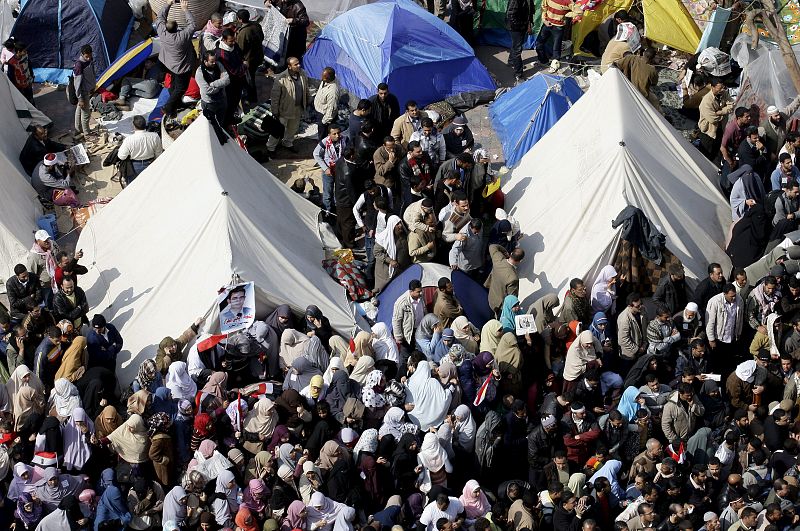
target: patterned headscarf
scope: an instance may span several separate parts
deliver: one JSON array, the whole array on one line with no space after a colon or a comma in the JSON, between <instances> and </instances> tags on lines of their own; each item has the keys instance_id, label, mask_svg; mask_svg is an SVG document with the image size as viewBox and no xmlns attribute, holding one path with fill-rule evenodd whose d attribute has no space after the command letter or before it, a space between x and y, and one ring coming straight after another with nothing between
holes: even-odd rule
<instances>
[{"instance_id":1,"label":"patterned headscarf","mask_svg":"<svg viewBox=\"0 0 800 531\"><path fill-rule=\"evenodd\" d=\"M151 416L148 421L148 434L151 438L158 433L166 433L169 429L171 427L172 421L169 415L163 412L158 412Z\"/></svg>"},{"instance_id":2,"label":"patterned headscarf","mask_svg":"<svg viewBox=\"0 0 800 531\"><path fill-rule=\"evenodd\" d=\"M148 389L156 377L157 369L155 361L152 359L145 359L140 366L137 377L140 385L143 389Z\"/></svg>"}]
</instances>

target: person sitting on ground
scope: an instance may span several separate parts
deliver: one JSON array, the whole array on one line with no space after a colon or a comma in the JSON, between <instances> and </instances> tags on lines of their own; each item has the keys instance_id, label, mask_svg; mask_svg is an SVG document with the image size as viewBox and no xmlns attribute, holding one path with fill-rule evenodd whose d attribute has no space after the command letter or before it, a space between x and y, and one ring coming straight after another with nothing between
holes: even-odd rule
<instances>
[{"instance_id":1,"label":"person sitting on ground","mask_svg":"<svg viewBox=\"0 0 800 531\"><path fill-rule=\"evenodd\" d=\"M127 107L129 98L134 97L149 99L157 98L161 92L164 75L163 69L159 63L153 59L146 59L143 66L142 77L125 77L122 79L118 97L113 103L124 110Z\"/></svg>"},{"instance_id":2,"label":"person sitting on ground","mask_svg":"<svg viewBox=\"0 0 800 531\"><path fill-rule=\"evenodd\" d=\"M46 154L61 152L67 149L66 145L53 141L48 138L49 130L41 125L36 125L33 129L21 151L19 158L24 170L30 176L37 164L41 162Z\"/></svg>"},{"instance_id":3,"label":"person sitting on ground","mask_svg":"<svg viewBox=\"0 0 800 531\"><path fill-rule=\"evenodd\" d=\"M37 192L39 197L47 201L53 201L56 193L68 190L72 190L73 184L71 179L74 175L75 169L69 165L66 156L62 153L48 153L36 167L32 175L31 184Z\"/></svg>"}]
</instances>

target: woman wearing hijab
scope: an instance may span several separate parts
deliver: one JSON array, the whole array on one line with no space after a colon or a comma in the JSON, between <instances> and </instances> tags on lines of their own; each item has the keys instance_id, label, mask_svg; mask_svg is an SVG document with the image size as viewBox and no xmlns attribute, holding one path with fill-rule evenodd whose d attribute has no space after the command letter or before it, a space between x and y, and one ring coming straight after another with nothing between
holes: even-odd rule
<instances>
[{"instance_id":1,"label":"woman wearing hijab","mask_svg":"<svg viewBox=\"0 0 800 531\"><path fill-rule=\"evenodd\" d=\"M166 413L173 422L177 416L177 404L171 395L171 391L165 387L159 387L153 395L150 410L152 414L161 413Z\"/></svg>"},{"instance_id":2,"label":"woman wearing hijab","mask_svg":"<svg viewBox=\"0 0 800 531\"><path fill-rule=\"evenodd\" d=\"M522 315L523 313L519 299L513 295L508 295L504 298L500 318L500 322L504 333L515 333L516 329L515 318L518 315Z\"/></svg>"},{"instance_id":3,"label":"woman wearing hijab","mask_svg":"<svg viewBox=\"0 0 800 531\"><path fill-rule=\"evenodd\" d=\"M24 441L32 434L36 433L37 428L41 422L42 416L45 412L46 406L45 395L35 387L25 385L16 390L13 396L12 405L14 412L14 429Z\"/></svg>"},{"instance_id":4,"label":"woman wearing hijab","mask_svg":"<svg viewBox=\"0 0 800 531\"><path fill-rule=\"evenodd\" d=\"M187 505L189 496L183 487L179 485L172 488L167 494L164 499L163 505L162 518L164 522L173 522L182 529L186 527L188 515Z\"/></svg>"},{"instance_id":5,"label":"woman wearing hijab","mask_svg":"<svg viewBox=\"0 0 800 531\"><path fill-rule=\"evenodd\" d=\"M315 492L311 498L311 502L307 509L307 521L310 530L319 531L327 531L349 529L351 528L351 523L355 518L356 514L353 508L343 504L334 501L324 495L320 492Z\"/></svg>"},{"instance_id":6,"label":"woman wearing hijab","mask_svg":"<svg viewBox=\"0 0 800 531\"><path fill-rule=\"evenodd\" d=\"M325 383L322 375L316 375L311 378L308 386L307 386L300 391L301 396L305 399L307 408L313 409L321 400L322 402L327 394L328 387Z\"/></svg>"},{"instance_id":7,"label":"woman wearing hijab","mask_svg":"<svg viewBox=\"0 0 800 531\"><path fill-rule=\"evenodd\" d=\"M352 505L361 501L361 497L357 486L359 483L359 476L352 458L346 450L340 449L338 458L328 472L324 490L329 498L336 502Z\"/></svg>"},{"instance_id":8,"label":"woman wearing hijab","mask_svg":"<svg viewBox=\"0 0 800 531\"><path fill-rule=\"evenodd\" d=\"M480 340L480 332L475 326L470 323L468 318L462 315L455 318L451 325L456 340L463 346L466 351L473 355L477 353Z\"/></svg>"},{"instance_id":9,"label":"woman wearing hijab","mask_svg":"<svg viewBox=\"0 0 800 531\"><path fill-rule=\"evenodd\" d=\"M80 335L74 338L62 357L61 363L55 375L56 379L64 378L73 383L77 381L84 373L88 364L88 354L86 346L86 338Z\"/></svg>"},{"instance_id":10,"label":"woman wearing hijab","mask_svg":"<svg viewBox=\"0 0 800 531\"><path fill-rule=\"evenodd\" d=\"M277 307L264 321L277 335L276 340L280 338L285 329L296 328L290 306L285 304L284 304Z\"/></svg>"},{"instance_id":11,"label":"woman wearing hijab","mask_svg":"<svg viewBox=\"0 0 800 531\"><path fill-rule=\"evenodd\" d=\"M19 420L19 415L30 414L30 406L29 402L36 396L44 397L45 389L40 379L24 364L18 366L11 374L5 386L9 400L11 404L17 425L21 425L24 422ZM21 389L30 388L33 392L27 392L24 402L20 404L20 399L17 395Z\"/></svg>"},{"instance_id":12,"label":"woman wearing hijab","mask_svg":"<svg viewBox=\"0 0 800 531\"><path fill-rule=\"evenodd\" d=\"M197 387L195 383L188 374L186 362L181 361L171 363L167 372L166 386L171 392L174 399L185 399L190 401L194 401L197 391Z\"/></svg>"},{"instance_id":13,"label":"woman wearing hijab","mask_svg":"<svg viewBox=\"0 0 800 531\"><path fill-rule=\"evenodd\" d=\"M360 389L370 372L374 369L375 365L374 357L366 356L361 356L358 360L350 375L350 379L356 383Z\"/></svg>"},{"instance_id":14,"label":"woman wearing hijab","mask_svg":"<svg viewBox=\"0 0 800 531\"><path fill-rule=\"evenodd\" d=\"M546 327L548 325L556 320L555 311L559 304L558 296L554 294L547 294L535 301L528 311L528 313L533 315L537 330L541 333Z\"/></svg>"},{"instance_id":15,"label":"woman wearing hijab","mask_svg":"<svg viewBox=\"0 0 800 531\"><path fill-rule=\"evenodd\" d=\"M393 438L398 442L404 433L416 433L418 427L412 423L406 421L406 414L400 407L391 407L386 413L383 419L383 423L380 428L378 434L380 438L390 434Z\"/></svg>"},{"instance_id":16,"label":"woman wearing hijab","mask_svg":"<svg viewBox=\"0 0 800 531\"><path fill-rule=\"evenodd\" d=\"M311 460L308 460L303 463L302 467L303 473L299 476L298 487L303 503L307 504L310 503L310 498L313 493L319 490L323 485L321 469Z\"/></svg>"},{"instance_id":17,"label":"woman wearing hijab","mask_svg":"<svg viewBox=\"0 0 800 531\"><path fill-rule=\"evenodd\" d=\"M590 366L599 366L598 357L602 355L602 345L595 335L589 330L585 330L579 334L577 340L572 343L569 348L566 356L563 376L566 390L571 389Z\"/></svg>"},{"instance_id":18,"label":"woman wearing hijab","mask_svg":"<svg viewBox=\"0 0 800 531\"><path fill-rule=\"evenodd\" d=\"M201 391L212 394L218 398L221 402L227 400L227 386L228 374L224 372L213 372L208 379Z\"/></svg>"},{"instance_id":19,"label":"woman wearing hijab","mask_svg":"<svg viewBox=\"0 0 800 531\"><path fill-rule=\"evenodd\" d=\"M105 529L103 523L118 521L120 524L113 526L117 529L123 530L130 523L132 516L120 489L114 480L111 485L106 486L98 504L94 524L94 530Z\"/></svg>"},{"instance_id":20,"label":"woman wearing hijab","mask_svg":"<svg viewBox=\"0 0 800 531\"><path fill-rule=\"evenodd\" d=\"M16 462L13 468L13 476L6 495L10 500L16 500L24 493L31 493L35 492L40 479L35 473L34 467L25 464L21 462Z\"/></svg>"},{"instance_id":21,"label":"woman wearing hijab","mask_svg":"<svg viewBox=\"0 0 800 531\"><path fill-rule=\"evenodd\" d=\"M58 470L52 466L44 470L42 482L40 483L35 492L36 497L41 501L46 510L54 510L64 498L70 495L76 496L83 489L84 483L83 478L65 474L59 474Z\"/></svg>"},{"instance_id":22,"label":"woman wearing hijab","mask_svg":"<svg viewBox=\"0 0 800 531\"><path fill-rule=\"evenodd\" d=\"M730 197L732 221L735 222L742 218L749 209L756 204L760 204L763 206L766 195L761 178L755 173L750 165L744 164L738 169L728 175L728 179L733 185Z\"/></svg>"},{"instance_id":23,"label":"woman wearing hijab","mask_svg":"<svg viewBox=\"0 0 800 531\"><path fill-rule=\"evenodd\" d=\"M392 215L387 221L386 229L376 234L374 247L375 267L375 277L374 292L379 293L394 278L401 272L411 265L412 261L408 251L407 233L404 225L398 216Z\"/></svg>"},{"instance_id":24,"label":"woman wearing hijab","mask_svg":"<svg viewBox=\"0 0 800 531\"><path fill-rule=\"evenodd\" d=\"M81 401L77 387L66 379L62 378L55 381L53 390L51 391L50 402L51 407L62 422L67 419L75 408L81 406Z\"/></svg>"},{"instance_id":25,"label":"woman wearing hijab","mask_svg":"<svg viewBox=\"0 0 800 531\"><path fill-rule=\"evenodd\" d=\"M442 328L440 324L439 319L434 313L428 313L423 318L415 333L415 343L416 349L423 353L429 359L433 359L433 354L438 344L441 340L441 332Z\"/></svg>"},{"instance_id":26,"label":"woman wearing hijab","mask_svg":"<svg viewBox=\"0 0 800 531\"><path fill-rule=\"evenodd\" d=\"M589 330L596 339L605 347L610 341L606 333L606 329L608 324L608 319L604 312L596 312L593 317Z\"/></svg>"},{"instance_id":27,"label":"woman wearing hijab","mask_svg":"<svg viewBox=\"0 0 800 531\"><path fill-rule=\"evenodd\" d=\"M305 334L293 329L285 329L280 337L280 347L279 351L281 368L292 367L294 360L302 356L304 352L305 344L310 338Z\"/></svg>"},{"instance_id":28,"label":"woman wearing hijab","mask_svg":"<svg viewBox=\"0 0 800 531\"><path fill-rule=\"evenodd\" d=\"M381 410L387 405L383 393L385 386L385 378L383 374L380 370L375 369L369 373L362 388L361 395L361 399L365 406L374 412ZM382 415L383 411L377 414Z\"/></svg>"},{"instance_id":29,"label":"woman wearing hijab","mask_svg":"<svg viewBox=\"0 0 800 531\"><path fill-rule=\"evenodd\" d=\"M316 336L311 336L303 345L303 349L302 356L308 360L313 368L317 370L321 376L324 373L328 366L329 362L329 353L326 351L320 338Z\"/></svg>"},{"instance_id":30,"label":"woman wearing hijab","mask_svg":"<svg viewBox=\"0 0 800 531\"><path fill-rule=\"evenodd\" d=\"M409 401L414 404L414 408L408 415L412 421L419 425L420 429L425 431L432 427L439 426L443 421L449 409L453 392L453 386L443 387L439 381L431 376L431 370L427 359L419 362L406 384L410 396Z\"/></svg>"},{"instance_id":31,"label":"woman wearing hijab","mask_svg":"<svg viewBox=\"0 0 800 531\"><path fill-rule=\"evenodd\" d=\"M326 349L326 353L329 353L328 347L330 339L334 334L328 318L324 316L320 308L314 305L309 305L306 309L304 322L300 331L306 334L311 334L319 339L322 345Z\"/></svg>"},{"instance_id":32,"label":"woman wearing hijab","mask_svg":"<svg viewBox=\"0 0 800 531\"><path fill-rule=\"evenodd\" d=\"M145 531L160 525L164 499L165 495L162 487L158 482L145 480L144 478L136 478L127 496L127 501L131 516L130 528L137 531Z\"/></svg>"},{"instance_id":33,"label":"woman wearing hijab","mask_svg":"<svg viewBox=\"0 0 800 531\"><path fill-rule=\"evenodd\" d=\"M42 423L37 434L35 446L39 451L58 453L63 450L63 441L60 422L57 417L47 416Z\"/></svg>"},{"instance_id":34,"label":"woman wearing hijab","mask_svg":"<svg viewBox=\"0 0 800 531\"><path fill-rule=\"evenodd\" d=\"M309 385L312 378L317 375L322 376L323 372L319 368L314 366L310 360L304 356L300 356L292 361L290 368L286 374L283 386L284 391L292 389L299 392Z\"/></svg>"},{"instance_id":35,"label":"woman wearing hijab","mask_svg":"<svg viewBox=\"0 0 800 531\"><path fill-rule=\"evenodd\" d=\"M744 268L760 259L763 255L771 235L771 221L762 203L756 203L747 209L742 218L733 225L729 242L726 251L734 268Z\"/></svg>"},{"instance_id":36,"label":"woman wearing hijab","mask_svg":"<svg viewBox=\"0 0 800 531\"><path fill-rule=\"evenodd\" d=\"M104 404L114 401L116 397L115 393L118 382L113 372L103 367L93 367L88 369L80 379L75 384L80 394L83 407L88 415L93 418L97 416L102 410Z\"/></svg>"},{"instance_id":37,"label":"woman wearing hijab","mask_svg":"<svg viewBox=\"0 0 800 531\"><path fill-rule=\"evenodd\" d=\"M348 355L344 364L349 370L353 370L359 360L363 357L367 357L373 360L374 364L375 354L372 344L372 336L371 332L361 331L356 334L354 341L354 349L351 354L348 347Z\"/></svg>"},{"instance_id":38,"label":"woman wearing hijab","mask_svg":"<svg viewBox=\"0 0 800 531\"><path fill-rule=\"evenodd\" d=\"M258 522L256 518L252 514L247 507L242 506L237 512L235 516L235 521L236 529L240 531L259 531Z\"/></svg>"},{"instance_id":39,"label":"woman wearing hijab","mask_svg":"<svg viewBox=\"0 0 800 531\"><path fill-rule=\"evenodd\" d=\"M146 463L149 459L148 451L150 442L147 436L147 428L144 421L141 416L137 414L133 414L126 421L107 437L112 450L118 454L121 459L132 465L136 465Z\"/></svg>"},{"instance_id":40,"label":"woman wearing hijab","mask_svg":"<svg viewBox=\"0 0 800 531\"><path fill-rule=\"evenodd\" d=\"M30 493L24 492L17 498L16 509L14 513L14 517L15 531L34 531L44 516L44 510L40 500L34 500Z\"/></svg>"},{"instance_id":41,"label":"woman wearing hijab","mask_svg":"<svg viewBox=\"0 0 800 531\"><path fill-rule=\"evenodd\" d=\"M384 322L377 322L372 328L373 339L372 340L372 346L375 353L375 361L387 360L396 364L400 363L399 353L396 343L389 333L388 328Z\"/></svg>"},{"instance_id":42,"label":"woman wearing hijab","mask_svg":"<svg viewBox=\"0 0 800 531\"><path fill-rule=\"evenodd\" d=\"M141 390L129 396L127 403L127 412L129 415L136 414L146 417L149 415L149 411L152 401L152 393L146 390Z\"/></svg>"},{"instance_id":43,"label":"woman wearing hijab","mask_svg":"<svg viewBox=\"0 0 800 531\"><path fill-rule=\"evenodd\" d=\"M156 476L163 485L171 485L171 472L175 465L175 459L173 449L173 440L169 433L172 425L172 419L164 412L156 413L148 419L148 435L150 439L150 445L148 455L153 464Z\"/></svg>"},{"instance_id":44,"label":"woman wearing hijab","mask_svg":"<svg viewBox=\"0 0 800 531\"><path fill-rule=\"evenodd\" d=\"M615 301L617 297L616 287L618 276L616 269L611 265L605 265L592 286L591 295L591 307L594 312L603 312L608 316L614 314L616 310L615 305Z\"/></svg>"},{"instance_id":45,"label":"woman wearing hijab","mask_svg":"<svg viewBox=\"0 0 800 531\"><path fill-rule=\"evenodd\" d=\"M274 430L269 444L264 448L272 457L276 448L285 443L289 443L292 438L292 434L286 426L282 424L278 424ZM279 420L280 418L280 412L279 414Z\"/></svg>"},{"instance_id":46,"label":"woman wearing hijab","mask_svg":"<svg viewBox=\"0 0 800 531\"><path fill-rule=\"evenodd\" d=\"M85 529L89 523L89 519L84 516L81 510L80 505L75 495L66 495L54 509L42 519L36 529L36 531L79 531Z\"/></svg>"},{"instance_id":47,"label":"woman wearing hijab","mask_svg":"<svg viewBox=\"0 0 800 531\"><path fill-rule=\"evenodd\" d=\"M327 477L336 462L342 457L343 451L341 446L335 440L330 440L325 443L320 451L319 462L318 466L323 473L323 475Z\"/></svg>"},{"instance_id":48,"label":"woman wearing hijab","mask_svg":"<svg viewBox=\"0 0 800 531\"><path fill-rule=\"evenodd\" d=\"M243 493L241 506L246 507L262 521L268 511L269 491L263 479L254 478L249 481Z\"/></svg>"},{"instance_id":49,"label":"woman wearing hijab","mask_svg":"<svg viewBox=\"0 0 800 531\"><path fill-rule=\"evenodd\" d=\"M94 423L90 420L82 408L75 408L70 418L64 426L62 430L63 444L63 462L64 466L67 471L81 471L92 455L92 448L89 442L91 437L94 433Z\"/></svg>"},{"instance_id":50,"label":"woman wearing hijab","mask_svg":"<svg viewBox=\"0 0 800 531\"><path fill-rule=\"evenodd\" d=\"M222 470L216 479L215 494L211 509L214 515L216 523L222 527L230 527L235 515L239 509L239 503L237 499L239 492L239 488L236 483L233 473L228 470Z\"/></svg>"},{"instance_id":51,"label":"woman wearing hijab","mask_svg":"<svg viewBox=\"0 0 800 531\"><path fill-rule=\"evenodd\" d=\"M256 454L250 461L245 471L244 481L247 483L252 479L257 479L266 480L271 474L273 463L273 454L266 450L262 450Z\"/></svg>"},{"instance_id":52,"label":"woman wearing hijab","mask_svg":"<svg viewBox=\"0 0 800 531\"><path fill-rule=\"evenodd\" d=\"M250 411L245 419L244 426L244 448L254 455L263 449L264 444L271 438L274 429L277 424L277 415L274 404L271 400L264 398L260 398L256 403L252 411Z\"/></svg>"},{"instance_id":53,"label":"woman wearing hijab","mask_svg":"<svg viewBox=\"0 0 800 531\"><path fill-rule=\"evenodd\" d=\"M345 370L344 364L342 358L338 356L331 356L328 367L323 375L324 383L329 386L336 372Z\"/></svg>"},{"instance_id":54,"label":"woman wearing hijab","mask_svg":"<svg viewBox=\"0 0 800 531\"><path fill-rule=\"evenodd\" d=\"M481 339L479 348L481 352L490 352L493 356L503 334L503 325L497 320L493 319L488 321L483 327L481 331Z\"/></svg>"},{"instance_id":55,"label":"woman wearing hijab","mask_svg":"<svg viewBox=\"0 0 800 531\"><path fill-rule=\"evenodd\" d=\"M491 506L479 483L476 480L472 479L465 483L462 491L462 495L458 498L464 508L466 519L465 523L468 527L472 526L477 518L484 517L487 513L491 511Z\"/></svg>"},{"instance_id":56,"label":"woman wearing hijab","mask_svg":"<svg viewBox=\"0 0 800 531\"><path fill-rule=\"evenodd\" d=\"M418 464L417 457L419 446L416 434L406 433L401 436L398 442L391 459L391 471L395 481L397 489L403 497L408 496L411 492L416 491L416 482L418 478L417 468Z\"/></svg>"},{"instance_id":57,"label":"woman wearing hijab","mask_svg":"<svg viewBox=\"0 0 800 531\"><path fill-rule=\"evenodd\" d=\"M291 433L298 435L304 424L311 421L312 417L305 400L299 392L293 389L286 389L275 401L276 410L278 417L278 423L286 426Z\"/></svg>"},{"instance_id":58,"label":"woman wearing hijab","mask_svg":"<svg viewBox=\"0 0 800 531\"><path fill-rule=\"evenodd\" d=\"M100 414L95 420L94 424L96 437L101 438L107 437L122 424L122 419L114 406L108 405L102 410Z\"/></svg>"},{"instance_id":59,"label":"woman wearing hijab","mask_svg":"<svg viewBox=\"0 0 800 531\"><path fill-rule=\"evenodd\" d=\"M458 373L455 365L445 356L441 361L439 366L435 369L437 377L444 388L451 384L451 382L458 382ZM454 409L455 405L462 403L462 395L460 387L455 383L452 387L453 391L451 399L451 404L448 409L450 410Z\"/></svg>"},{"instance_id":60,"label":"woman wearing hijab","mask_svg":"<svg viewBox=\"0 0 800 531\"><path fill-rule=\"evenodd\" d=\"M288 507L286 516L281 526L280 531L293 531L296 529L303 531L311 531L307 523L307 506L301 501L293 501Z\"/></svg>"},{"instance_id":61,"label":"woman wearing hijab","mask_svg":"<svg viewBox=\"0 0 800 531\"><path fill-rule=\"evenodd\" d=\"M453 430L453 443L454 449L461 448L467 454L472 454L475 446L475 440L477 429L476 423L468 406L462 403L455 409L454 414L455 424Z\"/></svg>"},{"instance_id":62,"label":"woman wearing hijab","mask_svg":"<svg viewBox=\"0 0 800 531\"><path fill-rule=\"evenodd\" d=\"M522 354L518 344L516 335L512 332L507 332L501 338L494 355L497 365L502 377L500 384L502 392L509 393L519 397L522 393L522 376L521 372L523 361Z\"/></svg>"},{"instance_id":63,"label":"woman wearing hijab","mask_svg":"<svg viewBox=\"0 0 800 531\"><path fill-rule=\"evenodd\" d=\"M294 472L294 468L286 465L281 465L278 469L277 475L278 479L273 486L270 501L270 508L274 515L282 515L292 501L300 499L299 491L295 483Z\"/></svg>"},{"instance_id":64,"label":"woman wearing hijab","mask_svg":"<svg viewBox=\"0 0 800 531\"><path fill-rule=\"evenodd\" d=\"M643 406L645 401L640 392L639 389L633 386L629 386L625 390L617 408L624 418L625 423L635 422L636 418L636 414Z\"/></svg>"},{"instance_id":65,"label":"woman wearing hijab","mask_svg":"<svg viewBox=\"0 0 800 531\"><path fill-rule=\"evenodd\" d=\"M140 366L137 375L131 383L131 387L134 392L137 392L143 389L153 393L155 393L158 388L163 387L163 379L160 372L158 371L155 360L148 358L143 361Z\"/></svg>"},{"instance_id":66,"label":"woman wearing hijab","mask_svg":"<svg viewBox=\"0 0 800 531\"><path fill-rule=\"evenodd\" d=\"M608 461L590 478L589 482L593 483L599 478L606 478L609 482L611 489L611 499L610 499L612 506L617 506L619 502L625 499L625 491L620 484L618 478L619 473L622 467L622 461L612 459Z\"/></svg>"},{"instance_id":67,"label":"woman wearing hijab","mask_svg":"<svg viewBox=\"0 0 800 531\"><path fill-rule=\"evenodd\" d=\"M449 458L436 434L430 432L425 435L419 452L417 456L418 464L423 467L420 477L420 485L419 490L424 493L428 493L432 487L437 486L447 487L447 474L453 471Z\"/></svg>"},{"instance_id":68,"label":"woman wearing hijab","mask_svg":"<svg viewBox=\"0 0 800 531\"><path fill-rule=\"evenodd\" d=\"M346 401L353 395L352 387L350 379L346 371L342 370L337 372L333 376L328 388L328 392L325 398L326 402L329 404L331 413L338 422L342 423L344 419L342 415Z\"/></svg>"}]
</instances>

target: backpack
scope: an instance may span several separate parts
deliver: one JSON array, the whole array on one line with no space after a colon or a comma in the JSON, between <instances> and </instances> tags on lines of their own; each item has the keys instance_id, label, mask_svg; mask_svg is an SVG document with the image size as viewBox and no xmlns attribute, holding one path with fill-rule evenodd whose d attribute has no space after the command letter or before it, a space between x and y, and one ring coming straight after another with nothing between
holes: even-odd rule
<instances>
[{"instance_id":1,"label":"backpack","mask_svg":"<svg viewBox=\"0 0 800 531\"><path fill-rule=\"evenodd\" d=\"M771 222L776 212L775 204L778 198L783 194L783 189L770 191L766 196L764 208L767 215L769 221Z\"/></svg>"},{"instance_id":2,"label":"backpack","mask_svg":"<svg viewBox=\"0 0 800 531\"><path fill-rule=\"evenodd\" d=\"M72 105L78 105L78 99L77 94L75 90L74 79L74 75L69 75L68 77L66 89L66 95L68 103Z\"/></svg>"}]
</instances>

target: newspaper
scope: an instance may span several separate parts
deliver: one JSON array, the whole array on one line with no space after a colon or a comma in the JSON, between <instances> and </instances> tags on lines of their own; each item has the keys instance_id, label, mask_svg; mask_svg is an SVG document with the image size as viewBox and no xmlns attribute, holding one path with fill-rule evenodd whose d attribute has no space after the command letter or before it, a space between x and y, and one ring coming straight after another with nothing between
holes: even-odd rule
<instances>
[{"instance_id":1,"label":"newspaper","mask_svg":"<svg viewBox=\"0 0 800 531\"><path fill-rule=\"evenodd\" d=\"M63 152L69 161L71 154L75 161L74 164L77 165L84 165L89 163L89 157L87 152L83 143L71 147Z\"/></svg>"}]
</instances>

